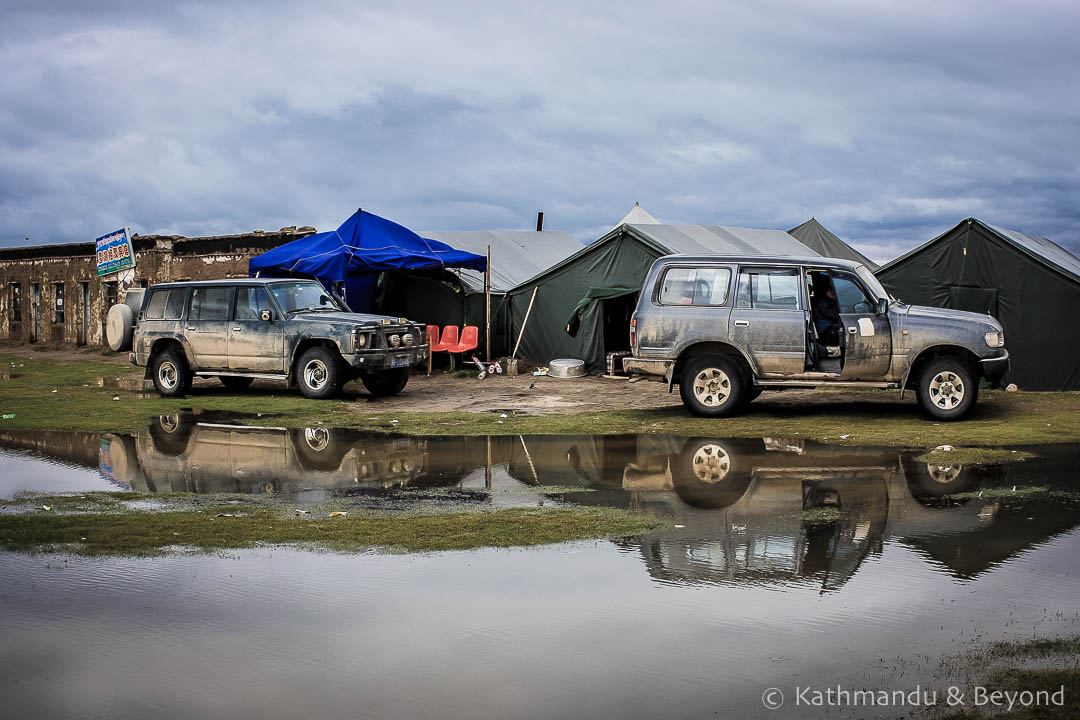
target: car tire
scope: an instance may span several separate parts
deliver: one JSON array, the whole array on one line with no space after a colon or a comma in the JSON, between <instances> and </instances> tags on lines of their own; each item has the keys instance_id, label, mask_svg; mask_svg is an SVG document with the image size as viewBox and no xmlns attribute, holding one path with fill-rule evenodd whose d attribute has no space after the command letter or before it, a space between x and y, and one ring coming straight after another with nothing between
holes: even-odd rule
<instances>
[{"instance_id":1,"label":"car tire","mask_svg":"<svg viewBox=\"0 0 1080 720\"><path fill-rule=\"evenodd\" d=\"M173 457L181 455L186 451L195 423L190 415L183 413L160 415L150 422L149 433L155 450L163 455Z\"/></svg>"},{"instance_id":2,"label":"car tire","mask_svg":"<svg viewBox=\"0 0 1080 720\"><path fill-rule=\"evenodd\" d=\"M340 391L342 374L338 359L331 351L324 347L314 347L305 351L298 361L296 370L297 384L302 395L311 399L324 399L332 397Z\"/></svg>"},{"instance_id":3,"label":"car tire","mask_svg":"<svg viewBox=\"0 0 1080 720\"><path fill-rule=\"evenodd\" d=\"M192 380L191 372L183 355L178 349L168 349L156 354L150 362L151 374L156 391L163 397L183 397L188 393Z\"/></svg>"},{"instance_id":4,"label":"car tire","mask_svg":"<svg viewBox=\"0 0 1080 720\"><path fill-rule=\"evenodd\" d=\"M742 448L734 447L729 443L712 439L690 439L680 453L672 458L670 464L674 489L677 495L687 504L693 507L705 509L718 509L730 506L742 498L749 486L751 475L740 455Z\"/></svg>"},{"instance_id":5,"label":"car tire","mask_svg":"<svg viewBox=\"0 0 1080 720\"><path fill-rule=\"evenodd\" d=\"M911 457L904 457L900 464L911 495L917 499L936 499L970 491L979 485L979 476L968 466L961 464L951 464L945 465L918 461Z\"/></svg>"},{"instance_id":6,"label":"car tire","mask_svg":"<svg viewBox=\"0 0 1080 720\"><path fill-rule=\"evenodd\" d=\"M395 395L401 392L407 384L410 374L409 368L399 368L361 376L362 382L369 392L376 397Z\"/></svg>"},{"instance_id":7,"label":"car tire","mask_svg":"<svg viewBox=\"0 0 1080 720\"><path fill-rule=\"evenodd\" d=\"M243 390L250 386L254 379L250 377L236 376L225 376L223 375L218 378L224 386L228 389L236 391Z\"/></svg>"},{"instance_id":8,"label":"car tire","mask_svg":"<svg viewBox=\"0 0 1080 720\"><path fill-rule=\"evenodd\" d=\"M349 447L348 443L341 438L342 431L323 427L310 427L291 431L291 435L294 449L301 465L305 470L311 471L332 472L338 470Z\"/></svg>"},{"instance_id":9,"label":"car tire","mask_svg":"<svg viewBox=\"0 0 1080 720\"><path fill-rule=\"evenodd\" d=\"M680 393L683 403L693 414L703 417L724 417L737 412L742 403L747 384L741 369L735 361L722 355L705 355L691 360L683 374L680 383Z\"/></svg>"},{"instance_id":10,"label":"car tire","mask_svg":"<svg viewBox=\"0 0 1080 720\"><path fill-rule=\"evenodd\" d=\"M744 407L748 406L761 395L764 390L764 387L751 385L746 388L742 402Z\"/></svg>"},{"instance_id":11,"label":"car tire","mask_svg":"<svg viewBox=\"0 0 1080 720\"><path fill-rule=\"evenodd\" d=\"M944 357L933 361L926 365L919 377L917 388L917 395L920 406L932 418L943 421L951 421L960 419L969 412L976 402L978 394L978 383L969 367L958 358Z\"/></svg>"}]
</instances>

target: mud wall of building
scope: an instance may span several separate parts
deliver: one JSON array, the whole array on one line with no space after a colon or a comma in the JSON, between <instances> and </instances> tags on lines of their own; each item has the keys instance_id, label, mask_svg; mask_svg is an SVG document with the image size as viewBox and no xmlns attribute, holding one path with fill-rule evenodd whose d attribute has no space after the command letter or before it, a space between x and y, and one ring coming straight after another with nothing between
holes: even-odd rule
<instances>
[{"instance_id":1,"label":"mud wall of building","mask_svg":"<svg viewBox=\"0 0 1080 720\"><path fill-rule=\"evenodd\" d=\"M275 233L254 232L246 235L200 238L134 236L136 268L98 278L93 243L0 250L0 340L12 343L44 343L52 345L105 345L104 328L108 310L114 302L123 302L129 288L150 286L161 282L246 277L249 260L256 255L311 233L314 228L285 228Z\"/></svg>"}]
</instances>

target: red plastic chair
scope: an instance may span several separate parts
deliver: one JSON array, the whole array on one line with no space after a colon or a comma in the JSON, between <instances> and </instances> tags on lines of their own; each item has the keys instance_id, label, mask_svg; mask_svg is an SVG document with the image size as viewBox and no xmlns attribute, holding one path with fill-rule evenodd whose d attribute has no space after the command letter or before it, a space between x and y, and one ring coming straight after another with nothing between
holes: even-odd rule
<instances>
[{"instance_id":1,"label":"red plastic chair","mask_svg":"<svg viewBox=\"0 0 1080 720\"><path fill-rule=\"evenodd\" d=\"M458 326L447 326L443 328L440 339L438 326L427 326L427 335L430 345L428 359L428 374L430 375L432 368L434 352L452 352L454 347L458 344L459 336L459 330ZM453 369L453 357L451 354L451 369Z\"/></svg>"},{"instance_id":2,"label":"red plastic chair","mask_svg":"<svg viewBox=\"0 0 1080 720\"><path fill-rule=\"evenodd\" d=\"M460 341L453 347L447 348L450 353L462 353L478 348L478 326L465 326L462 330Z\"/></svg>"},{"instance_id":3,"label":"red plastic chair","mask_svg":"<svg viewBox=\"0 0 1080 720\"><path fill-rule=\"evenodd\" d=\"M457 345L459 341L459 330L458 326L447 326L442 329L441 339L437 349L439 351L456 352L454 349Z\"/></svg>"}]
</instances>

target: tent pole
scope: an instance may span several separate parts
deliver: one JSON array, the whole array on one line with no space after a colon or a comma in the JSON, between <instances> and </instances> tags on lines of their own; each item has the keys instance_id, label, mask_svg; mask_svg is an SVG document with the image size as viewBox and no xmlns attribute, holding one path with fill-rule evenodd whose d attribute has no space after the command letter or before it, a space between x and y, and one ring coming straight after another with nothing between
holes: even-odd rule
<instances>
[{"instance_id":1,"label":"tent pole","mask_svg":"<svg viewBox=\"0 0 1080 720\"><path fill-rule=\"evenodd\" d=\"M487 247L487 259L485 273L485 305L486 309L485 316L486 320L485 339L485 351L486 362L491 363L491 285L490 278L491 248L490 243Z\"/></svg>"},{"instance_id":2,"label":"tent pole","mask_svg":"<svg viewBox=\"0 0 1080 720\"><path fill-rule=\"evenodd\" d=\"M524 331L536 297L539 285L535 286L525 315L523 321L511 358L515 358L523 336Z\"/></svg>"}]
</instances>

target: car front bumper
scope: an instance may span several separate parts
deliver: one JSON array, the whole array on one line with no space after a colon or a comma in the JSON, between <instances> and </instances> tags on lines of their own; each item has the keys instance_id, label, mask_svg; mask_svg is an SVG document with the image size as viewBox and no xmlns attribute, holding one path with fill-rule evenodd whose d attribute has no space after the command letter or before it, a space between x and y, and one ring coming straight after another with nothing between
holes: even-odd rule
<instances>
[{"instance_id":1,"label":"car front bumper","mask_svg":"<svg viewBox=\"0 0 1080 720\"><path fill-rule=\"evenodd\" d=\"M1010 367L1010 356L1006 350L1003 355L997 357L980 359L982 376L992 383L1001 379L1008 371Z\"/></svg>"},{"instance_id":2,"label":"car front bumper","mask_svg":"<svg viewBox=\"0 0 1080 720\"><path fill-rule=\"evenodd\" d=\"M357 371L367 372L410 367L426 362L428 354L428 346L425 345L407 349L403 348L391 351L379 350L349 354L343 356L347 363Z\"/></svg>"}]
</instances>

